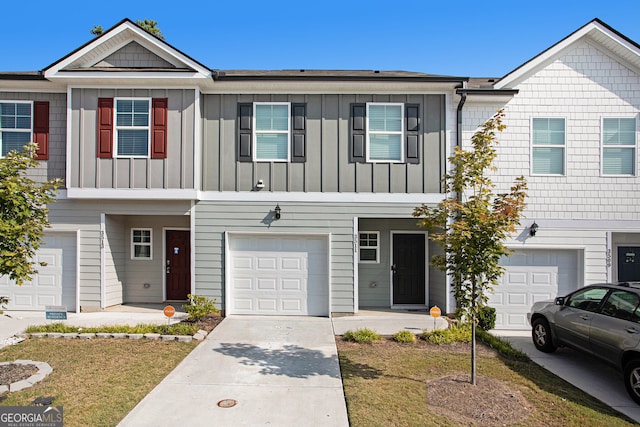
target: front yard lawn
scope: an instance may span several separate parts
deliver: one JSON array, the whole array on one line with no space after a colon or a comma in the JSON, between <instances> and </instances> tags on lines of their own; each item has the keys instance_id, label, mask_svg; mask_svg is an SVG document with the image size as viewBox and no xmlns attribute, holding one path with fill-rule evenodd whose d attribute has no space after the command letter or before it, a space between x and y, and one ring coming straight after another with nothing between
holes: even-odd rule
<instances>
[{"instance_id":1,"label":"front yard lawn","mask_svg":"<svg viewBox=\"0 0 640 427\"><path fill-rule=\"evenodd\" d=\"M48 363L54 370L47 378L32 387L8 394L1 405L28 406L38 397L54 397L53 406L63 406L65 427L82 426L114 426L176 366L198 344L173 341L117 339L41 339L27 340L17 345L0 349L0 361L30 360Z\"/></svg>"},{"instance_id":2,"label":"front yard lawn","mask_svg":"<svg viewBox=\"0 0 640 427\"><path fill-rule=\"evenodd\" d=\"M468 384L470 369L470 348L468 344L433 345L419 339L416 343L398 343L388 339L367 344L348 343L337 337L339 357L350 422L351 426L436 426L469 425L488 426L501 425L540 426L630 426L635 424L622 415L530 361L507 360L478 342L479 353L477 360L478 383L475 387ZM519 408L522 416L514 420L514 408ZM487 402L487 409L477 402Z\"/></svg>"}]
</instances>

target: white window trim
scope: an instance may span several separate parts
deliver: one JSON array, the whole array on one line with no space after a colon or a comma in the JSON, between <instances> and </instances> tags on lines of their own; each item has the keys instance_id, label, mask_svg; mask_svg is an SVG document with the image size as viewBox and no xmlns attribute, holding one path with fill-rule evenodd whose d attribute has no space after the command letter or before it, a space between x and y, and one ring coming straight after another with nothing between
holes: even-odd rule
<instances>
[{"instance_id":1,"label":"white window trim","mask_svg":"<svg viewBox=\"0 0 640 427\"><path fill-rule=\"evenodd\" d=\"M637 150L638 142L638 119L634 116L603 116L601 119L600 134L600 173L601 177L634 177L638 176L637 168L638 166L638 148ZM604 119L634 119L636 123L635 141L634 145L608 145L605 147L604 140ZM604 149L606 148L620 148L633 149L634 151L633 167L634 173L632 174L604 174Z\"/></svg>"},{"instance_id":2,"label":"white window trim","mask_svg":"<svg viewBox=\"0 0 640 427\"><path fill-rule=\"evenodd\" d=\"M380 231L370 231L358 230L358 259L359 263L364 264L380 264ZM377 246L360 246L360 236L363 234L375 234L377 241ZM360 256L362 248L367 249L376 249L376 260L361 260Z\"/></svg>"},{"instance_id":3,"label":"white window trim","mask_svg":"<svg viewBox=\"0 0 640 427\"><path fill-rule=\"evenodd\" d=\"M536 116L530 118L530 136L529 140L530 150L529 157L530 155L530 163L529 167L531 176L545 176L560 177L567 176L567 145L568 136L567 133L567 118L560 116ZM563 119L564 123L564 146L554 145L533 145L533 123L534 119ZM563 161L563 174L549 174L533 173L533 164L534 160L533 155L534 147L539 148L561 148L564 150Z\"/></svg>"},{"instance_id":4,"label":"white window trim","mask_svg":"<svg viewBox=\"0 0 640 427\"><path fill-rule=\"evenodd\" d=\"M405 103L377 102L371 102L366 104L366 146L365 150L366 154L366 163L405 163ZM390 106L399 106L401 114L401 131L372 131L369 129L370 105L379 106L385 105ZM400 160L390 160L370 159L370 134L400 134Z\"/></svg>"},{"instance_id":5,"label":"white window trim","mask_svg":"<svg viewBox=\"0 0 640 427\"><path fill-rule=\"evenodd\" d=\"M153 260L153 228L143 228L137 227L135 228L131 228L130 240L131 246L131 260ZM149 243L134 242L134 231L149 231L149 235L150 239ZM149 257L135 257L135 246L149 246Z\"/></svg>"},{"instance_id":6,"label":"white window trim","mask_svg":"<svg viewBox=\"0 0 640 427\"><path fill-rule=\"evenodd\" d=\"M30 128L28 131L23 129L13 129L9 128L5 129L0 126L0 158L5 157L1 155L3 143L2 138L2 131L16 132L20 132L29 133L29 141L33 141L34 114L33 101L11 100L0 100L0 103L25 104L30 105L30 113L31 119Z\"/></svg>"},{"instance_id":7,"label":"white window trim","mask_svg":"<svg viewBox=\"0 0 640 427\"><path fill-rule=\"evenodd\" d=\"M253 105L252 128L252 140L253 160L256 162L290 162L291 156L291 130L292 126L291 121L291 102L254 102ZM266 130L257 130L256 124L257 120L256 113L258 105L287 105L288 124L286 133L287 135L287 159L257 159L257 133L265 134L269 133L276 134L284 134L286 131Z\"/></svg>"},{"instance_id":8,"label":"white window trim","mask_svg":"<svg viewBox=\"0 0 640 427\"><path fill-rule=\"evenodd\" d=\"M148 97L114 97L113 116L113 120L114 130L113 135L114 157L121 158L140 158L147 159L151 157L151 140L152 128L151 124L152 118L152 98ZM118 151L118 133L120 129L125 130L137 130L145 128L141 126L117 126L117 101L126 101L127 100L144 100L148 101L148 123L146 127L148 131L147 136L147 155L121 155Z\"/></svg>"}]
</instances>

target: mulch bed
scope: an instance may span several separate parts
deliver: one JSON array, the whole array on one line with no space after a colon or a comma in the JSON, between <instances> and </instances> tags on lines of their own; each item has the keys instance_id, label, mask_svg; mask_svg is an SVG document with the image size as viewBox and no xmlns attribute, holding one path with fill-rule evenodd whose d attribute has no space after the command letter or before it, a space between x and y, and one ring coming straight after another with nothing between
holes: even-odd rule
<instances>
[{"instance_id":1,"label":"mulch bed","mask_svg":"<svg viewBox=\"0 0 640 427\"><path fill-rule=\"evenodd\" d=\"M37 374L39 370L35 365L29 364L21 364L11 363L13 364L0 365L0 385L4 385L7 386L13 383L27 379L33 375Z\"/></svg>"}]
</instances>

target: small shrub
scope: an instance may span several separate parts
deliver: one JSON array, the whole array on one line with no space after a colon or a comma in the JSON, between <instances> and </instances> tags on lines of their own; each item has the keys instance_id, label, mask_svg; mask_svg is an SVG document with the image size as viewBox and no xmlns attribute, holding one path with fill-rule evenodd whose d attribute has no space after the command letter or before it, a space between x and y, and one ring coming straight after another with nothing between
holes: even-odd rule
<instances>
[{"instance_id":1,"label":"small shrub","mask_svg":"<svg viewBox=\"0 0 640 427\"><path fill-rule=\"evenodd\" d=\"M471 327L468 323L463 324L453 325L447 329L442 330L426 331L421 335L421 338L433 344L439 345L444 344L449 344L457 342L468 343L471 341Z\"/></svg>"},{"instance_id":2,"label":"small shrub","mask_svg":"<svg viewBox=\"0 0 640 427\"><path fill-rule=\"evenodd\" d=\"M496 312L495 308L487 306L483 306L480 311L477 318L478 322L478 327L483 330L487 331L495 328L496 316Z\"/></svg>"},{"instance_id":3,"label":"small shrub","mask_svg":"<svg viewBox=\"0 0 640 427\"><path fill-rule=\"evenodd\" d=\"M403 330L398 332L393 335L393 339L397 342L406 343L412 343L416 341L416 337L415 334L410 331L406 330Z\"/></svg>"},{"instance_id":4,"label":"small shrub","mask_svg":"<svg viewBox=\"0 0 640 427\"><path fill-rule=\"evenodd\" d=\"M200 320L204 317L212 313L218 314L220 310L215 307L216 300L208 298L204 296L200 296L189 294L188 297L191 303L182 305L183 308L188 315L188 319L192 321L196 322Z\"/></svg>"},{"instance_id":5,"label":"small shrub","mask_svg":"<svg viewBox=\"0 0 640 427\"><path fill-rule=\"evenodd\" d=\"M364 329L359 329L355 331L346 331L343 337L344 340L349 341L360 343L370 343L374 341L380 340L383 338L374 331L367 328L362 328Z\"/></svg>"}]
</instances>

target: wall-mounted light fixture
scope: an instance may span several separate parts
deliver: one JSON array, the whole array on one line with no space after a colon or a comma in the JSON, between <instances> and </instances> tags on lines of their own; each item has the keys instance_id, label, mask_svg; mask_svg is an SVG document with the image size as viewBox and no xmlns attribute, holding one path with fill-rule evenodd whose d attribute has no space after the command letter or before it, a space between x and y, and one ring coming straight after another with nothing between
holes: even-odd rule
<instances>
[{"instance_id":1,"label":"wall-mounted light fixture","mask_svg":"<svg viewBox=\"0 0 640 427\"><path fill-rule=\"evenodd\" d=\"M281 207L280 209L279 204L277 204L274 210L275 214L275 219L278 220L281 218Z\"/></svg>"},{"instance_id":2,"label":"wall-mounted light fixture","mask_svg":"<svg viewBox=\"0 0 640 427\"><path fill-rule=\"evenodd\" d=\"M256 188L261 189L265 187L265 185L262 179L259 179L256 185Z\"/></svg>"},{"instance_id":3,"label":"wall-mounted light fixture","mask_svg":"<svg viewBox=\"0 0 640 427\"><path fill-rule=\"evenodd\" d=\"M532 225L530 227L529 231L529 235L533 237L534 236L535 236L539 227L535 221L534 221Z\"/></svg>"}]
</instances>

